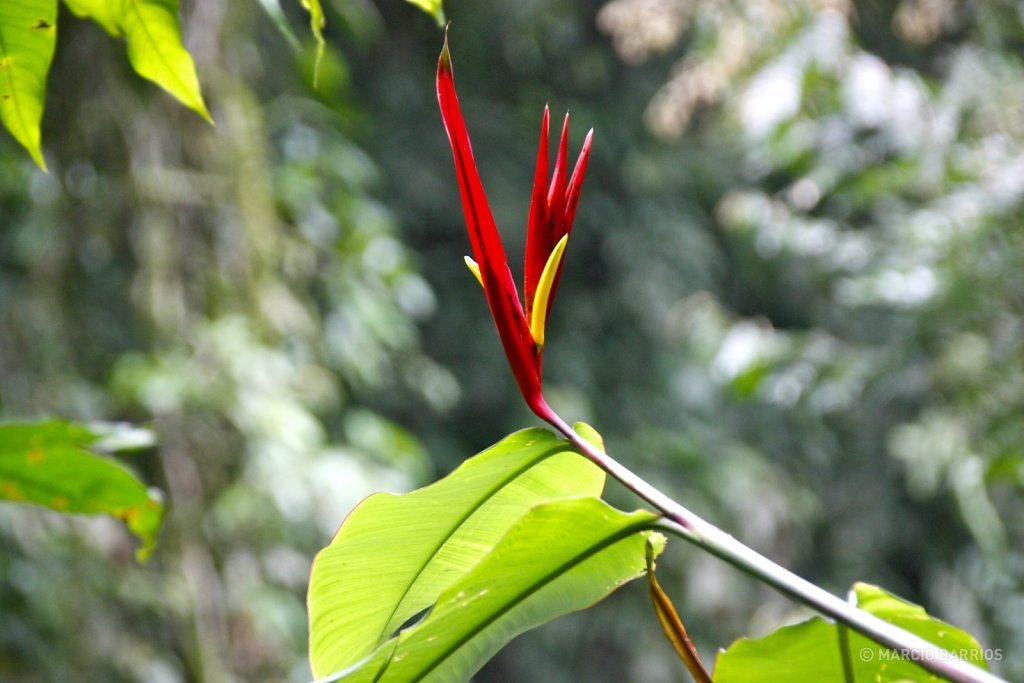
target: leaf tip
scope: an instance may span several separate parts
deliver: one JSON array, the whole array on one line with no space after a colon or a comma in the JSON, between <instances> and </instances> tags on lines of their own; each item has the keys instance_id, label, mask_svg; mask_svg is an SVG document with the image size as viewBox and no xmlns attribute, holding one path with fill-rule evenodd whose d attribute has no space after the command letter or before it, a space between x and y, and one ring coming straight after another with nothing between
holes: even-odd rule
<instances>
[{"instance_id":1,"label":"leaf tip","mask_svg":"<svg viewBox=\"0 0 1024 683\"><path fill-rule=\"evenodd\" d=\"M15 135L15 137L23 146L39 169L48 175L49 171L42 150L37 129L36 136L27 136L29 139L23 139L23 136Z\"/></svg>"},{"instance_id":2,"label":"leaf tip","mask_svg":"<svg viewBox=\"0 0 1024 683\"><path fill-rule=\"evenodd\" d=\"M192 108L209 124L214 127L216 127L216 123L206 106L204 101L200 99L196 106Z\"/></svg>"},{"instance_id":3,"label":"leaf tip","mask_svg":"<svg viewBox=\"0 0 1024 683\"><path fill-rule=\"evenodd\" d=\"M134 554L136 561L140 564L146 564L151 557L156 547L155 541L148 541L134 550Z\"/></svg>"}]
</instances>

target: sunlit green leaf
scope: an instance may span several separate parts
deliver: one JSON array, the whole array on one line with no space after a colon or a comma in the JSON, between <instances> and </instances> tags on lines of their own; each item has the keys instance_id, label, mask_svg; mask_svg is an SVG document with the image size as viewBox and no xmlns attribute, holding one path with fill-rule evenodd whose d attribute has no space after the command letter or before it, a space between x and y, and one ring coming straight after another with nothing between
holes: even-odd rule
<instances>
[{"instance_id":1,"label":"sunlit green leaf","mask_svg":"<svg viewBox=\"0 0 1024 683\"><path fill-rule=\"evenodd\" d=\"M465 681L514 636L565 614L588 607L603 598L628 581L643 574L646 565L645 548L650 540L657 555L664 548L664 538L648 530L658 516L649 512L624 513L593 497L554 501L534 507L517 522L497 546L469 574L448 588L421 622L402 631L396 639L383 645L374 655L333 679L349 682Z\"/></svg>"},{"instance_id":2,"label":"sunlit green leaf","mask_svg":"<svg viewBox=\"0 0 1024 683\"><path fill-rule=\"evenodd\" d=\"M163 506L154 494L141 483L124 467L113 460L90 453L87 449L96 443L100 435L80 425L58 421L35 423L14 423L0 424L0 499L43 506L63 513L107 514L121 519L144 543L136 553L140 560L146 559L152 551L163 515Z\"/></svg>"},{"instance_id":3,"label":"sunlit green leaf","mask_svg":"<svg viewBox=\"0 0 1024 683\"><path fill-rule=\"evenodd\" d=\"M63 0L77 16L93 19L113 35L126 37L129 61L138 74L154 82L211 123L212 119L203 100L193 61L182 42L180 25L178 0Z\"/></svg>"},{"instance_id":4,"label":"sunlit green leaf","mask_svg":"<svg viewBox=\"0 0 1024 683\"><path fill-rule=\"evenodd\" d=\"M24 146L38 165L45 170L45 164L41 149L40 123L44 106L46 80L55 49L57 12L56 0L3 0L0 4L0 119L16 140Z\"/></svg>"},{"instance_id":5,"label":"sunlit green leaf","mask_svg":"<svg viewBox=\"0 0 1024 683\"><path fill-rule=\"evenodd\" d=\"M325 24L325 17L319 0L302 0L303 7L309 12L310 18L310 28L317 46L313 77L314 87L317 85L319 77L319 69L324 55L325 41L323 35L323 28Z\"/></svg>"},{"instance_id":6,"label":"sunlit green leaf","mask_svg":"<svg viewBox=\"0 0 1024 683\"><path fill-rule=\"evenodd\" d=\"M433 17L439 26L445 26L445 16L443 6L443 0L408 0L406 1L422 9Z\"/></svg>"},{"instance_id":7,"label":"sunlit green leaf","mask_svg":"<svg viewBox=\"0 0 1024 683\"><path fill-rule=\"evenodd\" d=\"M920 606L907 602L876 586L864 583L859 583L853 586L857 604L869 612L935 644L982 668L988 668L983 649L974 637L964 631L931 616ZM863 643L854 645L854 639L850 639L855 660L857 655L861 647L875 644L854 633L855 638ZM909 665L910 670L918 670L915 665Z\"/></svg>"},{"instance_id":8,"label":"sunlit green leaf","mask_svg":"<svg viewBox=\"0 0 1024 683\"><path fill-rule=\"evenodd\" d=\"M599 496L604 486L604 472L568 448L567 444L545 429L531 429L515 433L462 464L457 470L434 484L405 495L377 494L369 497L350 513L332 543L319 553L313 565L309 588L310 656L314 673L321 676L351 665L373 652L409 619L435 602L442 591L474 567L528 509L544 501L573 496Z\"/></svg>"},{"instance_id":9,"label":"sunlit green leaf","mask_svg":"<svg viewBox=\"0 0 1024 683\"><path fill-rule=\"evenodd\" d=\"M812 681L840 683L845 680L838 628L835 624L816 618L799 624L781 628L761 639L740 639L718 657L714 678L715 683L801 683ZM856 584L854 589L858 605L873 614L929 641L960 657L983 668L987 668L983 651L975 639L963 631L930 616L919 606L904 601L877 587L866 584ZM882 683L938 680L918 665L852 631L848 631L848 659L855 680Z\"/></svg>"}]
</instances>

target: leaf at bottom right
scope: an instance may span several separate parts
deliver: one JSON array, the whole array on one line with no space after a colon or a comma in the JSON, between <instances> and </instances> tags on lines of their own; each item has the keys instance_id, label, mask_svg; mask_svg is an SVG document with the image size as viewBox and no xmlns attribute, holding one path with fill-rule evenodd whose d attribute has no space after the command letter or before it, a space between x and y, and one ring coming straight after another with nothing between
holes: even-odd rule
<instances>
[{"instance_id":1,"label":"leaf at bottom right","mask_svg":"<svg viewBox=\"0 0 1024 683\"><path fill-rule=\"evenodd\" d=\"M811 681L826 683L846 681L841 649L839 627L819 617L805 622L780 628L763 638L738 640L718 656L713 679L717 683L804 683ZM963 631L931 616L920 606L907 602L875 586L859 583L852 588L857 604L867 611L939 646L960 658L987 670L985 652L974 637ZM917 664L853 631L848 631L847 648L849 667L854 681L869 681L873 683L920 682L941 680Z\"/></svg>"}]
</instances>

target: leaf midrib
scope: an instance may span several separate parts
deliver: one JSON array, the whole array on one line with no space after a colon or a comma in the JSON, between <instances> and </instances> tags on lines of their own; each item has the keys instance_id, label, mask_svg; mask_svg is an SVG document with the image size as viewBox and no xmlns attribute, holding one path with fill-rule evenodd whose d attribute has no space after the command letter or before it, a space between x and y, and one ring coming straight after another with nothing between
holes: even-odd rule
<instances>
[{"instance_id":1,"label":"leaf midrib","mask_svg":"<svg viewBox=\"0 0 1024 683\"><path fill-rule=\"evenodd\" d=\"M169 74L172 80L176 83L176 87L187 93L190 89L187 83L181 80L177 72L166 59L161 48L161 44L150 31L149 27L139 7L144 0L124 0L134 15L148 44L162 66L164 71ZM122 30L126 27L122 26Z\"/></svg>"},{"instance_id":2,"label":"leaf midrib","mask_svg":"<svg viewBox=\"0 0 1024 683\"><path fill-rule=\"evenodd\" d=\"M434 547L396 602L392 611L384 625L384 629L379 637L377 647L387 641L391 636L388 631L393 618L413 587L436 555L467 521L511 482L535 466L558 452L569 451L566 444L557 444L539 454L534 458L523 463L521 467L511 470L506 478L500 480L483 494L452 527L450 532L443 537Z\"/></svg>"},{"instance_id":3,"label":"leaf midrib","mask_svg":"<svg viewBox=\"0 0 1024 683\"><path fill-rule=\"evenodd\" d=\"M467 643L506 614L558 578L605 549L610 547L636 533L650 528L651 519L643 519L587 548L561 564L531 584L465 635L444 651L431 663L410 680L414 683L421 681ZM379 680L379 676L374 680Z\"/></svg>"}]
</instances>

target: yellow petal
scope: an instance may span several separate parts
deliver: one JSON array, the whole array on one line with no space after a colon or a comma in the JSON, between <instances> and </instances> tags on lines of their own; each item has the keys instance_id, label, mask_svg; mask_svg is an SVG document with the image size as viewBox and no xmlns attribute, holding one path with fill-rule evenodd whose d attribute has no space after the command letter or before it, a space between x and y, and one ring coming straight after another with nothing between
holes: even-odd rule
<instances>
[{"instance_id":1,"label":"yellow petal","mask_svg":"<svg viewBox=\"0 0 1024 683\"><path fill-rule=\"evenodd\" d=\"M531 313L530 330L535 343L539 346L544 346L544 336L548 304L553 284L564 254L569 234L565 234L557 243L549 256L536 287Z\"/></svg>"},{"instance_id":2,"label":"yellow petal","mask_svg":"<svg viewBox=\"0 0 1024 683\"><path fill-rule=\"evenodd\" d=\"M475 277L482 287L483 285L482 276L478 264L471 257L465 256L464 258L466 265L471 272Z\"/></svg>"}]
</instances>

